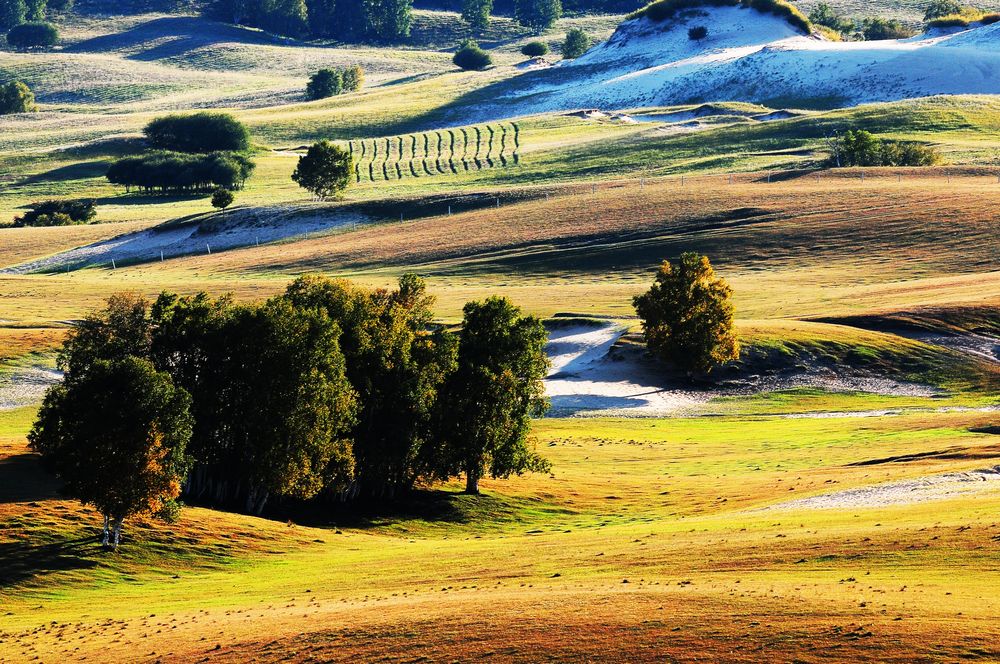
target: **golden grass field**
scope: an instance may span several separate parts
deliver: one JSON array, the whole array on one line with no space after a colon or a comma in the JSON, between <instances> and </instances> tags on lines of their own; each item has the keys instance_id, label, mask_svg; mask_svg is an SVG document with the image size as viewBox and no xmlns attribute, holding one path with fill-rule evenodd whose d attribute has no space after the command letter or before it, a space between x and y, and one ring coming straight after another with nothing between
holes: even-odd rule
<instances>
[{"instance_id":1,"label":"golden grass field","mask_svg":"<svg viewBox=\"0 0 1000 664\"><path fill-rule=\"evenodd\" d=\"M382 287L410 271L426 276L440 321L456 323L467 300L502 293L534 315L607 318L632 329L619 345L639 344L631 298L648 287L658 262L688 250L705 253L734 289L739 331L746 348L786 359L783 369L810 361L934 388L932 396L793 389L711 399L681 418L540 418L533 429L539 451L553 463L552 473L485 482L483 497L461 495L459 485L423 487L413 505L256 518L189 505L177 523L129 522L118 554L99 549L99 515L62 495L25 442L38 405L0 410L0 662L289 661L939 662L1000 660L1000 488L985 481L925 503L906 498L822 508L788 501L1000 465L1000 363L903 335L910 328L996 335L1000 327L999 102L996 97L943 97L820 112L771 123L731 122L694 134L672 135L654 125L557 114L518 119L521 142L518 165L356 184L340 202L315 203L289 179L299 154L311 141L395 137L485 123L463 115L488 86L517 75L518 47L532 37L508 20L497 21L484 39L499 65L484 74L455 71L448 50L462 30L457 14L419 10L411 44L403 48L297 43L180 14L70 20L63 50L45 54L0 52L0 77L15 73L36 86L43 110L35 115L0 118L0 226L34 200L51 197L94 197L102 224L53 228L0 228L0 397L30 369L49 368L69 327L117 290L231 293L242 299L269 297L301 274L322 273ZM126 196L103 180L109 160L138 149L142 125L163 111L196 107L228 108L251 127L259 167L231 211L214 213L205 197ZM304 217L327 224L314 233L223 250L88 265L25 272L17 267L151 228L225 229ZM928 169L826 169L825 134L843 126L866 126L887 137L933 144L946 164ZM310 70L362 62L372 84L360 93L304 103L300 91ZM555 44L571 25L607 37L619 16L564 18L545 38ZM888 2L880 11L912 20L919 12L911 4ZM864 3L840 2L852 14L870 11Z\"/></svg>"}]
</instances>

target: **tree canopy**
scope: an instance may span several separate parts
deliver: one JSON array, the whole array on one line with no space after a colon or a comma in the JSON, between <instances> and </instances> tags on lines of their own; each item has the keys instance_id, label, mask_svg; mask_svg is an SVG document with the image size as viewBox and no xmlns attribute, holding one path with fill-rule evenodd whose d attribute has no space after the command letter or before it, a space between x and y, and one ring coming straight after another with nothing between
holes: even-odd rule
<instances>
[{"instance_id":1,"label":"tree canopy","mask_svg":"<svg viewBox=\"0 0 1000 664\"><path fill-rule=\"evenodd\" d=\"M29 87L21 81L12 81L5 84L0 84L0 115L6 115L33 112L37 110L34 95Z\"/></svg>"},{"instance_id":2,"label":"tree canopy","mask_svg":"<svg viewBox=\"0 0 1000 664\"><path fill-rule=\"evenodd\" d=\"M577 28L573 28L567 32L562 47L562 54L564 58L570 59L574 59L584 54L592 45L592 41L588 34L581 29Z\"/></svg>"},{"instance_id":3,"label":"tree canopy","mask_svg":"<svg viewBox=\"0 0 1000 664\"><path fill-rule=\"evenodd\" d=\"M562 7L561 0L514 0L514 11L515 19L521 24L538 32L548 29L562 16Z\"/></svg>"},{"instance_id":4,"label":"tree canopy","mask_svg":"<svg viewBox=\"0 0 1000 664\"><path fill-rule=\"evenodd\" d=\"M659 268L653 286L645 293L634 298L634 307L641 320L647 346L654 354L686 371L708 372L718 364L737 359L740 351L734 324L734 307L731 300L732 291L724 279L717 277L707 257L692 252L682 253L678 262L664 261Z\"/></svg>"},{"instance_id":5,"label":"tree canopy","mask_svg":"<svg viewBox=\"0 0 1000 664\"><path fill-rule=\"evenodd\" d=\"M200 112L186 115L176 114L157 118L148 123L143 131L151 147L161 150L186 153L206 153L230 151L244 151L250 148L250 135L248 129L231 114L215 112Z\"/></svg>"},{"instance_id":6,"label":"tree canopy","mask_svg":"<svg viewBox=\"0 0 1000 664\"><path fill-rule=\"evenodd\" d=\"M313 144L308 150L306 155L300 157L291 179L320 200L325 200L339 196L350 184L353 171L353 158L348 151L326 140Z\"/></svg>"},{"instance_id":7,"label":"tree canopy","mask_svg":"<svg viewBox=\"0 0 1000 664\"><path fill-rule=\"evenodd\" d=\"M7 35L7 43L20 50L47 48L55 45L59 40L59 32L53 24L45 22L31 22L18 25L10 29Z\"/></svg>"}]
</instances>

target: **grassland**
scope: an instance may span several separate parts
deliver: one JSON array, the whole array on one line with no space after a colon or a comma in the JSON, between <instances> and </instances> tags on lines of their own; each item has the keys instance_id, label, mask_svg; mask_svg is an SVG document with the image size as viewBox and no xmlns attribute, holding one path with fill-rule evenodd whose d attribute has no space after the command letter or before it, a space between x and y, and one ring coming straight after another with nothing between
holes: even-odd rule
<instances>
[{"instance_id":1,"label":"grassland","mask_svg":"<svg viewBox=\"0 0 1000 664\"><path fill-rule=\"evenodd\" d=\"M284 505L264 520L189 505L175 524L129 523L120 554L100 551L95 512L63 497L25 444L36 406L0 410L0 661L540 661L986 661L998 659L1000 491L990 488L933 501L820 509L785 504L794 499L997 466L1000 365L906 334L916 332L998 335L1000 328L1000 237L997 226L1000 102L994 97L935 98L803 114L769 123L749 118L767 109L722 104L697 132L678 132L661 123L568 114L518 118L518 162L454 171L439 160L458 159L436 136L499 122L476 116L476 103L518 73L518 47L532 37L508 20L497 20L481 41L494 49L498 66L484 73L457 72L447 51L465 33L456 14L420 10L411 43L401 48L296 42L181 15L73 19L64 26L65 47L51 54L0 54L0 76L23 76L39 90L42 113L0 120L0 224L36 198L96 197L101 225L0 230L0 383L29 367L49 367L68 326L117 290L231 293L242 299L269 297L299 274L317 272L384 286L410 270L427 277L440 321L454 323L467 300L502 293L536 315L609 319L633 329L621 344L637 344L631 297L648 286L656 263L690 249L706 253L734 288L745 365L764 372L793 372L805 365L924 385L928 396L800 388L713 399L678 418L549 418L535 422L538 450L553 462L553 473L484 482L485 497L462 496L457 485L424 487L406 511L390 504L306 514ZM125 197L102 178L110 159L141 149L140 128L166 109L228 108L251 127L258 169L232 210L218 216L203 197ZM422 134L418 177L360 179L340 202L313 203L289 178L302 147L319 138L382 145ZM155 253L108 268L107 259L19 274L6 269L160 225L210 233L243 230L252 246L160 259ZM895 139L934 144L947 163L934 169L826 169L826 136L856 125ZM301 100L305 78L315 67L359 62L367 69L366 90L314 103ZM257 246L249 240L256 225L301 217L329 223L323 230ZM606 37L618 17L565 18L545 38L555 44L572 25ZM914 20L921 7L904 1L879 3L879 14ZM875 11L869 4L844 0L836 5L857 16ZM636 118L692 109L633 109Z\"/></svg>"}]
</instances>

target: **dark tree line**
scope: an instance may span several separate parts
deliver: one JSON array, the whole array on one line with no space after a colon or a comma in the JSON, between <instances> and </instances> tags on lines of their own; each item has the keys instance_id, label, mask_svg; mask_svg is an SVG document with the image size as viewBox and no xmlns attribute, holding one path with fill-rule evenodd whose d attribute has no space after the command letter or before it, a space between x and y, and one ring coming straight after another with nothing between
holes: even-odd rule
<instances>
[{"instance_id":1,"label":"dark tree line","mask_svg":"<svg viewBox=\"0 0 1000 664\"><path fill-rule=\"evenodd\" d=\"M323 501L401 498L418 484L466 474L468 491L478 493L478 480L549 468L532 449L528 437L529 419L547 408L541 381L549 365L543 351L546 334L542 324L500 297L467 304L460 335L431 324L431 299L421 279L408 274L395 289L364 290L347 282L318 277L300 277L282 294L264 302L240 304L227 297L161 295L151 304L135 294L113 296L104 309L84 319L67 339L58 361L67 378L47 395L29 440L75 496L100 508L119 532L121 520L135 514L161 512L179 496L259 514L272 498ZM114 503L105 493L136 497ZM94 486L99 481L108 482L106 492Z\"/></svg>"},{"instance_id":2,"label":"dark tree line","mask_svg":"<svg viewBox=\"0 0 1000 664\"><path fill-rule=\"evenodd\" d=\"M368 40L386 42L397 42L409 36L411 24L412 0L217 0L209 11L214 17L230 22L259 28L272 33L300 38L330 38L342 40Z\"/></svg>"},{"instance_id":3,"label":"dark tree line","mask_svg":"<svg viewBox=\"0 0 1000 664\"><path fill-rule=\"evenodd\" d=\"M240 153L220 152L205 154L188 154L165 151L157 151L142 155L119 159L110 166L106 176L110 183L124 186L127 192L138 191L145 193L169 194L199 192L209 192L221 187L228 189L242 189L255 168L254 162L248 157Z\"/></svg>"}]
</instances>

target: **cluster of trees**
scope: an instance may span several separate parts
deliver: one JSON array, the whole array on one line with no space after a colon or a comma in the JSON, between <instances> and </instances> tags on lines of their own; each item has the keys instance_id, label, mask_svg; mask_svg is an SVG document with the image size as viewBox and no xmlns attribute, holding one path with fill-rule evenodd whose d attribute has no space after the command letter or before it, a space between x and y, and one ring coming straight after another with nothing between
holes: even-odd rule
<instances>
[{"instance_id":1,"label":"cluster of trees","mask_svg":"<svg viewBox=\"0 0 1000 664\"><path fill-rule=\"evenodd\" d=\"M58 43L59 37L58 29L53 24L45 22L30 22L17 25L8 31L6 38L9 45L20 50L38 49L51 47Z\"/></svg>"},{"instance_id":2,"label":"cluster of trees","mask_svg":"<svg viewBox=\"0 0 1000 664\"><path fill-rule=\"evenodd\" d=\"M809 15L809 20L823 32L829 36L837 39L860 40L872 41L879 40L908 38L915 34L914 30L895 19L889 19L881 17L871 17L860 20L851 19L839 12L828 3L820 2Z\"/></svg>"},{"instance_id":3,"label":"cluster of trees","mask_svg":"<svg viewBox=\"0 0 1000 664\"><path fill-rule=\"evenodd\" d=\"M882 140L870 132L863 130L848 130L843 135L832 137L829 142L831 153L830 162L833 167L930 166L941 162L940 154L931 147L915 143Z\"/></svg>"},{"instance_id":4,"label":"cluster of trees","mask_svg":"<svg viewBox=\"0 0 1000 664\"><path fill-rule=\"evenodd\" d=\"M0 116L7 115L33 112L37 110L34 94L26 84L20 81L11 81L4 84L0 84Z\"/></svg>"},{"instance_id":5,"label":"cluster of trees","mask_svg":"<svg viewBox=\"0 0 1000 664\"><path fill-rule=\"evenodd\" d=\"M110 165L106 178L113 184L124 186L127 192L138 191L149 194L167 194L209 192L219 187L235 190L242 189L255 168L254 162L246 155L232 152L216 152L205 154L189 154L166 151L156 151L138 156L121 158Z\"/></svg>"},{"instance_id":6,"label":"cluster of trees","mask_svg":"<svg viewBox=\"0 0 1000 664\"><path fill-rule=\"evenodd\" d=\"M645 293L634 298L633 303L637 314L641 320L647 346L654 355L689 373L711 371L715 366L739 359L740 346L734 323L734 308L731 289L724 279L717 276L707 257L692 252L682 253L676 264L666 260L661 264L651 288Z\"/></svg>"},{"instance_id":7,"label":"cluster of trees","mask_svg":"<svg viewBox=\"0 0 1000 664\"><path fill-rule=\"evenodd\" d=\"M92 199L85 200L49 200L31 203L27 212L14 218L14 227L41 226L61 226L90 223L97 217L96 201Z\"/></svg>"},{"instance_id":8,"label":"cluster of trees","mask_svg":"<svg viewBox=\"0 0 1000 664\"><path fill-rule=\"evenodd\" d=\"M100 509L117 542L123 520L137 514L173 515L178 496L260 514L271 498L326 501L401 498L418 484L465 475L467 491L478 494L480 478L547 470L548 464L534 452L528 435L529 421L547 408L541 383L549 365L542 349L547 335L539 319L524 316L508 300L496 297L465 305L463 329L456 335L430 323L432 301L421 279L408 274L394 290L363 290L349 283L318 277L300 277L281 295L261 303L239 304L227 297L160 295L152 305L133 293L112 296L104 309L84 319L66 341L58 359L66 379L48 391L28 440L47 465L61 477L71 495Z\"/></svg>"},{"instance_id":9,"label":"cluster of trees","mask_svg":"<svg viewBox=\"0 0 1000 664\"><path fill-rule=\"evenodd\" d=\"M986 13L974 7L961 4L955 0L934 0L926 9L924 16L925 24L928 28L967 27L974 22L978 22L987 25L1000 21L1000 13Z\"/></svg>"},{"instance_id":10,"label":"cluster of trees","mask_svg":"<svg viewBox=\"0 0 1000 664\"><path fill-rule=\"evenodd\" d=\"M213 112L201 112L187 115L171 115L157 118L148 123L144 129L147 142L154 150L145 154L121 158L112 164L107 173L107 179L114 184L124 185L127 192L137 190L146 193L170 194L213 191L221 187L230 190L242 189L255 168L255 164L246 152L250 147L250 135L246 127L230 114Z\"/></svg>"},{"instance_id":11,"label":"cluster of trees","mask_svg":"<svg viewBox=\"0 0 1000 664\"><path fill-rule=\"evenodd\" d=\"M344 69L336 69L324 68L319 70L311 76L306 88L306 95L309 100L316 100L335 96L342 93L359 91L362 87L364 80L364 73L363 68L357 65Z\"/></svg>"},{"instance_id":12,"label":"cluster of trees","mask_svg":"<svg viewBox=\"0 0 1000 664\"><path fill-rule=\"evenodd\" d=\"M412 16L412 0L217 0L210 10L215 17L237 24L252 26L277 34L300 38L331 38L341 40L371 40L385 42L397 42L409 36Z\"/></svg>"}]
</instances>

